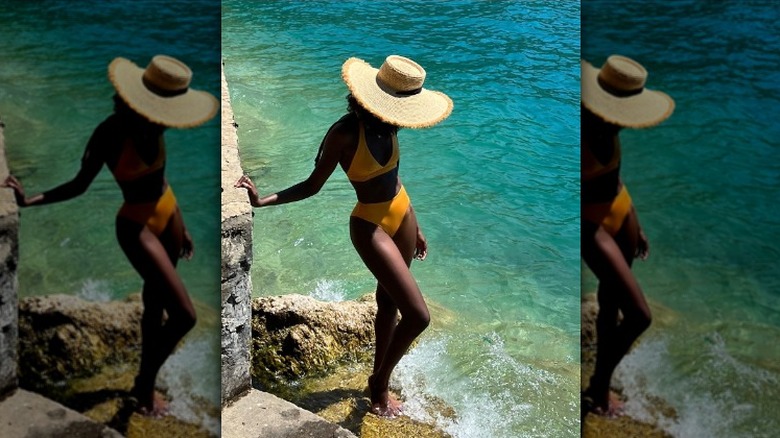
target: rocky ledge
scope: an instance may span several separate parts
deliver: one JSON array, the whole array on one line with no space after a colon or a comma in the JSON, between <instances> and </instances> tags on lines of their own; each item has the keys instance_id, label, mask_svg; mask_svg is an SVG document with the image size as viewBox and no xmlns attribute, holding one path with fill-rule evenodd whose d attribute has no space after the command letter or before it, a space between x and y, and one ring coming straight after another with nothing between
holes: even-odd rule
<instances>
[{"instance_id":1,"label":"rocky ledge","mask_svg":"<svg viewBox=\"0 0 780 438\"><path fill-rule=\"evenodd\" d=\"M293 380L307 375L327 372L337 363L350 359L354 360L366 355L374 343L374 320L377 308L372 296L366 296L358 300L335 303L319 301L307 296L293 294L289 295L256 298L252 305L252 364L254 380L262 385Z\"/></svg>"},{"instance_id":2,"label":"rocky ledge","mask_svg":"<svg viewBox=\"0 0 780 438\"><path fill-rule=\"evenodd\" d=\"M140 324L142 309L140 295L136 294L124 301L90 302L71 295L58 295L22 298L19 303L19 332L20 386L50 398L130 437L155 436L186 437L211 437L216 436L201 427L170 416L154 419L136 414L129 397L140 358Z\"/></svg>"},{"instance_id":3,"label":"rocky ledge","mask_svg":"<svg viewBox=\"0 0 780 438\"><path fill-rule=\"evenodd\" d=\"M374 341L374 324L376 306L373 295L367 295L357 300L340 302L323 302L307 296L292 294L283 296L261 297L253 300L252 311L253 349L252 353L253 385L282 397L363 438L388 438L413 436L424 438L439 438L449 436L430 425L405 417L389 420L367 413L370 405L366 384L370 372ZM436 415L454 418L456 413L443 403L438 403ZM397 387L392 389L403 399L403 395Z\"/></svg>"}]
</instances>

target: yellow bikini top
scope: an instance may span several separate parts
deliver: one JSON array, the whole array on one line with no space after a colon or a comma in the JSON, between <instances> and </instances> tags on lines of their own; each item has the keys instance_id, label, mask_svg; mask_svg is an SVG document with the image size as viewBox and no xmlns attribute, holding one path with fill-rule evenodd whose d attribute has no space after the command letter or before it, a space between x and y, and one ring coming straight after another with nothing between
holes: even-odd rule
<instances>
[{"instance_id":1,"label":"yellow bikini top","mask_svg":"<svg viewBox=\"0 0 780 438\"><path fill-rule=\"evenodd\" d=\"M399 148L396 134L392 136L392 153L391 157L385 165L378 163L372 154L367 145L365 137L365 130L362 121L359 125L359 142L354 156L346 173L350 181L363 182L388 172L397 167L399 160Z\"/></svg>"},{"instance_id":2,"label":"yellow bikini top","mask_svg":"<svg viewBox=\"0 0 780 438\"><path fill-rule=\"evenodd\" d=\"M609 161L605 164L602 164L593 154L589 146L583 142L581 148L581 177L583 181L587 181L608 173L618 168L621 160L621 151L619 142L616 142L614 147L613 154Z\"/></svg>"},{"instance_id":3,"label":"yellow bikini top","mask_svg":"<svg viewBox=\"0 0 780 438\"><path fill-rule=\"evenodd\" d=\"M158 153L153 162L148 164L139 156L132 138L126 138L122 146L122 150L115 166L110 170L118 182L123 182L132 181L154 172L164 167L166 157L164 141L162 136L159 137Z\"/></svg>"}]
</instances>

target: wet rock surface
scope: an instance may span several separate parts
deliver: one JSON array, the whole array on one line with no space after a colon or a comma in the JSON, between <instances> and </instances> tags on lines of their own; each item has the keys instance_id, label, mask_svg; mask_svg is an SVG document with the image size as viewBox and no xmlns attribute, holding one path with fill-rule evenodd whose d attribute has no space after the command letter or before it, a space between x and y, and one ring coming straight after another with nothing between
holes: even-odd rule
<instances>
[{"instance_id":1,"label":"wet rock surface","mask_svg":"<svg viewBox=\"0 0 780 438\"><path fill-rule=\"evenodd\" d=\"M434 425L414 420L405 415L394 419L381 418L368 412L371 405L366 383L371 370L374 338L374 322L376 307L373 295L367 295L357 300L334 303L321 301L302 295L281 296L256 298L253 302L253 372L254 386L270 391L304 409L363 438L428 437L448 437ZM436 411L432 416L455 418L455 412L444 403L431 403ZM403 401L403 395L395 388L398 397Z\"/></svg>"},{"instance_id":2,"label":"wet rock surface","mask_svg":"<svg viewBox=\"0 0 780 438\"><path fill-rule=\"evenodd\" d=\"M305 375L323 373L342 361L355 360L366 355L374 343L374 320L377 307L371 295L358 300L335 303L319 301L307 296L292 294L291 295L256 298L252 304L252 359L254 386L259 387L296 379Z\"/></svg>"},{"instance_id":3,"label":"wet rock surface","mask_svg":"<svg viewBox=\"0 0 780 438\"><path fill-rule=\"evenodd\" d=\"M158 419L135 414L136 404L130 393L140 358L140 322L142 311L140 295L136 294L124 301L104 302L90 302L71 295L59 295L22 298L19 305L20 351L20 383L23 388L32 390L83 414L87 418L113 429L128 437L216 437L200 425L190 423L171 415ZM217 410L205 401L196 404L204 410ZM167 398L167 388L159 388L163 395ZM211 412L211 416L218 416L219 412ZM94 436L90 435L67 435L72 436Z\"/></svg>"},{"instance_id":4,"label":"wet rock surface","mask_svg":"<svg viewBox=\"0 0 780 438\"><path fill-rule=\"evenodd\" d=\"M369 412L371 404L367 384L368 377L371 372L370 363L353 363L336 368L324 376L304 379L300 384L297 395L292 399L296 404L315 413L325 419L351 431L361 438L404 438L408 437L427 438L445 438L450 437L434 425L404 416L390 419L377 416ZM427 413L431 418L442 417L455 421L457 416L453 409L440 400L427 400L430 407ZM403 393L397 388L391 387L391 391L398 400L404 401Z\"/></svg>"},{"instance_id":5,"label":"wet rock surface","mask_svg":"<svg viewBox=\"0 0 780 438\"><path fill-rule=\"evenodd\" d=\"M22 298L19 304L19 326L20 342L19 349L21 386L43 392L64 380L92 375L107 365L122 363L138 363L140 356L140 344L141 340L140 325L142 310L140 296L136 294L124 301L110 302L90 302L71 295L58 295Z\"/></svg>"}]
</instances>

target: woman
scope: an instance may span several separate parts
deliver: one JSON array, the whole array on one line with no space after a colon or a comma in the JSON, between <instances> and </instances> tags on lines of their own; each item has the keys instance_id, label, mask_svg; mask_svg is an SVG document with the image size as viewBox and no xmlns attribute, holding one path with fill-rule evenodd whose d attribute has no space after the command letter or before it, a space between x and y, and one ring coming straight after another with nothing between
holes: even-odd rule
<instances>
[{"instance_id":1,"label":"woman","mask_svg":"<svg viewBox=\"0 0 780 438\"><path fill-rule=\"evenodd\" d=\"M31 197L26 196L21 183L11 175L6 179L5 185L14 189L18 205L23 207L48 204L73 198L84 193L105 163L110 170L123 194L124 202L116 217L116 233L119 244L133 266L143 278L142 358L132 392L138 403L138 411L146 415L161 416L167 412L166 403L154 389L156 377L160 368L177 344L196 322L195 310L185 287L175 269L179 256L189 260L193 254L193 242L186 229L172 190L164 176L166 156L163 134L166 127L186 128L199 125L215 116L219 102L210 94L188 88L192 74L185 64L171 57L159 55L153 58L145 71L125 58L115 58L108 67L108 75L116 91L114 112L96 128L87 145L81 163L81 168L73 179L53 189ZM168 319L162 318L164 309Z\"/></svg>"},{"instance_id":2,"label":"woman","mask_svg":"<svg viewBox=\"0 0 780 438\"><path fill-rule=\"evenodd\" d=\"M583 60L582 67L582 114L581 118L582 152L581 162L582 170L581 201L582 205L582 257L598 279L597 353L595 370L584 396L584 407L598 415L617 416L623 408L616 396L610 393L610 381L615 368L628 351L632 344L651 323L651 315L646 300L631 270L632 260L637 257L643 260L648 256L649 246L628 193L619 176L621 152L618 134L622 128L642 128L657 125L670 116L674 108L674 101L664 93L644 88L647 72L639 63L623 56L612 55L599 70ZM622 314L622 321L618 317L619 310Z\"/></svg>"},{"instance_id":3,"label":"woman","mask_svg":"<svg viewBox=\"0 0 780 438\"><path fill-rule=\"evenodd\" d=\"M350 217L350 235L354 246L363 261L378 281L376 295L378 308L375 325L376 343L373 372L368 381L372 404L371 411L379 416L394 417L401 413L401 404L390 395L388 387L391 373L412 342L429 324L429 313L419 288L409 269L413 257L423 261L427 254L427 243L418 225L411 203L398 175L399 156L397 130L402 127L417 128L432 126L448 117L452 109L452 101L444 94L422 88L425 77L425 70L409 58L393 55L388 57L378 70L358 58L351 58L343 64L342 76L351 93L348 97L348 113L331 127L321 144L314 169L306 180L280 192L261 198L251 180L244 175L235 186L246 188L252 205L260 207L302 200L317 193L339 164L355 189L358 201ZM398 310L401 314L401 322L396 321Z\"/></svg>"}]
</instances>

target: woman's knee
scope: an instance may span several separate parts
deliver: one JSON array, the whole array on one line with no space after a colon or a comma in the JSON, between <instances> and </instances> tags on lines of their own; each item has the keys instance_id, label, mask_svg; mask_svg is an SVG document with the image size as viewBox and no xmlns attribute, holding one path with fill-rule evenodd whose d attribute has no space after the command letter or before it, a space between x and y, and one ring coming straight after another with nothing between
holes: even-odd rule
<instances>
[{"instance_id":1,"label":"woman's knee","mask_svg":"<svg viewBox=\"0 0 780 438\"><path fill-rule=\"evenodd\" d=\"M417 332L420 333L422 332L429 326L431 318L427 307L420 308L416 308L410 311L401 314L402 321L404 321Z\"/></svg>"},{"instance_id":2,"label":"woman's knee","mask_svg":"<svg viewBox=\"0 0 780 438\"><path fill-rule=\"evenodd\" d=\"M169 312L168 324L174 325L177 329L183 333L189 332L197 323L197 316L195 310L190 308L183 308L173 312Z\"/></svg>"},{"instance_id":3,"label":"woman's knee","mask_svg":"<svg viewBox=\"0 0 780 438\"><path fill-rule=\"evenodd\" d=\"M375 296L378 311L397 311L397 307L391 296L380 286L377 289Z\"/></svg>"},{"instance_id":4,"label":"woman's knee","mask_svg":"<svg viewBox=\"0 0 780 438\"><path fill-rule=\"evenodd\" d=\"M648 329L652 322L652 317L651 313L649 309L646 308L639 312L639 316L637 320L637 328L642 332Z\"/></svg>"},{"instance_id":5,"label":"woman's knee","mask_svg":"<svg viewBox=\"0 0 780 438\"><path fill-rule=\"evenodd\" d=\"M649 308L643 306L638 308L623 312L623 317L624 325L630 326L637 336L641 334L648 329L652 322L652 316Z\"/></svg>"}]
</instances>

